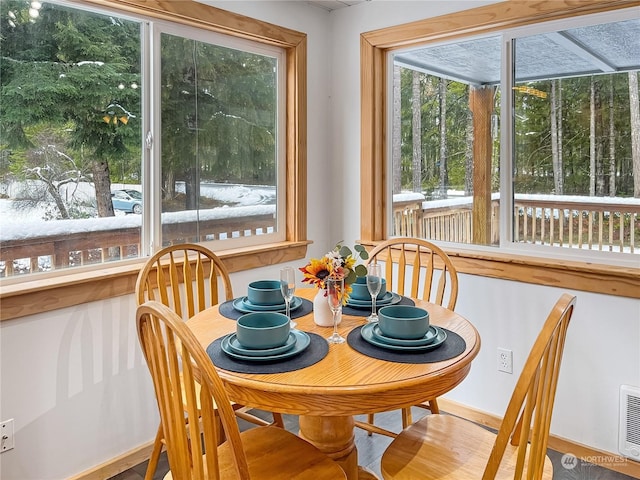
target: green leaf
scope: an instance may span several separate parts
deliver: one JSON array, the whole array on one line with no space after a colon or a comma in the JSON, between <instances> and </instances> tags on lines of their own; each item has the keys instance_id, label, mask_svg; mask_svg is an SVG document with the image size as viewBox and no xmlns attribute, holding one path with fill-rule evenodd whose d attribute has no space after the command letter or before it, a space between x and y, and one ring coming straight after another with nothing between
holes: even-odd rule
<instances>
[{"instance_id":1,"label":"green leaf","mask_svg":"<svg viewBox=\"0 0 640 480\"><path fill-rule=\"evenodd\" d=\"M341 246L339 252L340 256L345 259L349 256L352 255L352 252L350 248L346 246Z\"/></svg>"},{"instance_id":2,"label":"green leaf","mask_svg":"<svg viewBox=\"0 0 640 480\"><path fill-rule=\"evenodd\" d=\"M345 278L345 284L350 284L355 282L357 278L357 276L355 272L353 271L349 271L349 273Z\"/></svg>"},{"instance_id":3,"label":"green leaf","mask_svg":"<svg viewBox=\"0 0 640 480\"><path fill-rule=\"evenodd\" d=\"M366 276L367 272L367 267L361 264L355 266L355 272L356 276L361 277Z\"/></svg>"},{"instance_id":4,"label":"green leaf","mask_svg":"<svg viewBox=\"0 0 640 480\"><path fill-rule=\"evenodd\" d=\"M364 246L359 244L354 244L354 249L362 260L365 260L369 258L369 254Z\"/></svg>"}]
</instances>

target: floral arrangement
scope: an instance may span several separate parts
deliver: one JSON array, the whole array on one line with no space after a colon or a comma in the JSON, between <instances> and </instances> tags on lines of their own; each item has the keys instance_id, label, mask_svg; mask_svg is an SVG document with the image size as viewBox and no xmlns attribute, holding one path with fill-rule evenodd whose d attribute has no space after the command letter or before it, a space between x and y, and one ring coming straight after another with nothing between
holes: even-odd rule
<instances>
[{"instance_id":1,"label":"floral arrangement","mask_svg":"<svg viewBox=\"0 0 640 480\"><path fill-rule=\"evenodd\" d=\"M358 260L364 260L368 259L368 253L362 245L357 244L351 249L340 242L329 252L319 259L312 258L306 266L299 269L302 272L304 277L302 281L316 286L321 289L326 288L325 283L325 279L330 276L344 279L345 289L345 302L349 297L352 290L351 284L356 281L357 277L362 277L367 275L367 268L362 264L357 264Z\"/></svg>"}]
</instances>

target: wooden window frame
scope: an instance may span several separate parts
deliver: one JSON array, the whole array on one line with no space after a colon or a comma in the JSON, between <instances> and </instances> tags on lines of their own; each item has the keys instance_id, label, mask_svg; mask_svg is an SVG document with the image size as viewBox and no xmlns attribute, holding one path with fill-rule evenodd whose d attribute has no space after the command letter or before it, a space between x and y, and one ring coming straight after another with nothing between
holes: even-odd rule
<instances>
[{"instance_id":1,"label":"wooden window frame","mask_svg":"<svg viewBox=\"0 0 640 480\"><path fill-rule=\"evenodd\" d=\"M387 196L387 108L386 103L387 81L387 53L398 49L421 45L431 41L453 40L471 35L485 34L536 23L639 6L638 0L545 0L538 2L511 0L490 5L364 33L360 36L361 71L361 243L370 247L387 238L388 201ZM640 299L640 268L628 267L567 260L548 259L522 255L505 254L498 249L491 251L447 247L446 252L452 256L458 272L489 277Z\"/></svg>"},{"instance_id":2,"label":"wooden window frame","mask_svg":"<svg viewBox=\"0 0 640 480\"><path fill-rule=\"evenodd\" d=\"M286 51L286 229L286 241L221 251L220 255L230 272L240 271L305 258L308 244L307 235L307 200L306 196L307 162L307 35L296 31L196 2L170 2L159 0L71 0L69 4L81 7L98 7L117 12L196 27L280 47ZM103 265L98 269L72 269L55 276L31 275L28 281L18 283L0 282L0 321L23 317L57 309L133 293L138 272L146 258L141 258L137 261L115 266Z\"/></svg>"}]
</instances>

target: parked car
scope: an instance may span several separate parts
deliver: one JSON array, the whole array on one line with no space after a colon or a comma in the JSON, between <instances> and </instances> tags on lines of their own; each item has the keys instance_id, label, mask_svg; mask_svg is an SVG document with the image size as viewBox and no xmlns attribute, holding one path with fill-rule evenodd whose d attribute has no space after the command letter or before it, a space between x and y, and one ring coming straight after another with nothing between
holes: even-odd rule
<instances>
[{"instance_id":1,"label":"parked car","mask_svg":"<svg viewBox=\"0 0 640 480\"><path fill-rule=\"evenodd\" d=\"M114 210L120 210L128 213L141 214L142 212L142 196L140 192L136 190L127 189L125 190L116 190L111 193L112 202Z\"/></svg>"}]
</instances>

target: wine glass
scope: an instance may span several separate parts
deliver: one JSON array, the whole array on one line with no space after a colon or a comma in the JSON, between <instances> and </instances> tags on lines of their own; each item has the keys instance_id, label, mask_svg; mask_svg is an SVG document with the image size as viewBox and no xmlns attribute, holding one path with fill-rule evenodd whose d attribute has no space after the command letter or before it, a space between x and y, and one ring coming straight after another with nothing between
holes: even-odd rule
<instances>
[{"instance_id":1,"label":"wine glass","mask_svg":"<svg viewBox=\"0 0 640 480\"><path fill-rule=\"evenodd\" d=\"M338 333L337 326L337 316L342 307L344 295L344 278L329 277L326 279L327 297L329 306L333 314L333 334L327 338L328 343L333 344L337 344L344 343L346 340Z\"/></svg>"},{"instance_id":2,"label":"wine glass","mask_svg":"<svg viewBox=\"0 0 640 480\"><path fill-rule=\"evenodd\" d=\"M367 287L372 299L372 311L371 315L367 317L367 322L378 322L378 317L376 309L376 302L377 296L380 292L382 279L381 278L381 265L376 263L367 266L367 274L366 279Z\"/></svg>"},{"instance_id":3,"label":"wine glass","mask_svg":"<svg viewBox=\"0 0 640 480\"><path fill-rule=\"evenodd\" d=\"M290 307L291 301L293 297L295 289L295 272L293 267L285 267L280 270L280 281L281 291L285 301L286 309L286 314L290 321L290 327L295 328L297 324L291 320Z\"/></svg>"}]
</instances>

